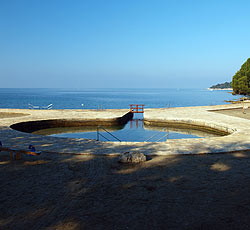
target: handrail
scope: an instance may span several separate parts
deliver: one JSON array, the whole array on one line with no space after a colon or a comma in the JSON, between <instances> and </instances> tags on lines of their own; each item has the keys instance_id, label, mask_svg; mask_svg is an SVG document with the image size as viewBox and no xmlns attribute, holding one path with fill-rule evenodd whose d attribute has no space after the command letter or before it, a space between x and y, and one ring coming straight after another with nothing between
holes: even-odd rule
<instances>
[{"instance_id":1,"label":"handrail","mask_svg":"<svg viewBox=\"0 0 250 230\"><path fill-rule=\"evenodd\" d=\"M164 127L163 129L150 137L143 142L146 142L148 141L159 134L166 129ZM157 142L163 138L164 137L169 135L169 132L166 133L168 134L163 135L161 138L156 141Z\"/></svg>"},{"instance_id":2,"label":"handrail","mask_svg":"<svg viewBox=\"0 0 250 230\"><path fill-rule=\"evenodd\" d=\"M161 133L164 129L163 127L163 129L155 134L152 135L152 136L145 140L145 142L146 142L159 134L160 134L160 131Z\"/></svg>"},{"instance_id":3,"label":"handrail","mask_svg":"<svg viewBox=\"0 0 250 230\"><path fill-rule=\"evenodd\" d=\"M48 109L48 110L52 109L53 105L54 104L50 104L46 106L36 106L29 103L29 105L28 103L29 109Z\"/></svg>"},{"instance_id":4,"label":"handrail","mask_svg":"<svg viewBox=\"0 0 250 230\"><path fill-rule=\"evenodd\" d=\"M50 104L46 106L43 106L40 108L44 109L48 109L48 110L52 109L53 105L54 104Z\"/></svg>"},{"instance_id":5,"label":"handrail","mask_svg":"<svg viewBox=\"0 0 250 230\"><path fill-rule=\"evenodd\" d=\"M97 126L97 141L99 141L99 135L102 135L100 136L104 137L106 140L111 141L105 137L101 134L100 134L99 130L99 128L100 128L113 137L117 140L121 142L122 141L111 133L101 126Z\"/></svg>"},{"instance_id":6,"label":"handrail","mask_svg":"<svg viewBox=\"0 0 250 230\"><path fill-rule=\"evenodd\" d=\"M135 113L144 113L144 104L130 104L130 112Z\"/></svg>"},{"instance_id":7,"label":"handrail","mask_svg":"<svg viewBox=\"0 0 250 230\"><path fill-rule=\"evenodd\" d=\"M165 137L167 137L166 141L167 141L169 133L168 131L167 134L164 135L155 142L157 142L164 138Z\"/></svg>"},{"instance_id":8,"label":"handrail","mask_svg":"<svg viewBox=\"0 0 250 230\"><path fill-rule=\"evenodd\" d=\"M110 141L110 140L100 133L97 134L102 136L102 137L108 141ZM98 136L98 140L99 142L99 138Z\"/></svg>"}]
</instances>

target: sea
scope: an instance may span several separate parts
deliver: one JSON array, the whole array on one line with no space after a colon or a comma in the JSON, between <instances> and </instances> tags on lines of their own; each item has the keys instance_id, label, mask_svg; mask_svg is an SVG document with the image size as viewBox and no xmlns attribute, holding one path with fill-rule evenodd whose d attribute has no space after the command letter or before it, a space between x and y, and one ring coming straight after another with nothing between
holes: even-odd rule
<instances>
[{"instance_id":1,"label":"sea","mask_svg":"<svg viewBox=\"0 0 250 230\"><path fill-rule=\"evenodd\" d=\"M31 105L41 108L53 104L53 109L129 109L130 104L144 104L145 108L161 108L176 107L199 106L226 104L226 100L238 99L239 95L232 95L230 91L222 90L194 89L134 89L55 89L49 88L45 89L35 88L0 88L0 108L5 108L28 109Z\"/></svg>"},{"instance_id":2,"label":"sea","mask_svg":"<svg viewBox=\"0 0 250 230\"><path fill-rule=\"evenodd\" d=\"M0 91L0 108L12 108L21 109L38 108L43 109L52 104L52 109L93 109L97 110L108 109L129 109L131 104L144 104L144 108L163 108L212 105L225 104L230 100L238 99L241 96L233 95L230 91L224 90L192 89L101 89L60 89L18 88L12 89L2 88ZM76 130L67 129L63 128L58 130L58 128L39 131L35 134L47 135L64 138L80 138L97 139L103 141L138 141L163 142L169 139L200 138L210 136L210 134L189 130L172 130L167 127L148 127L144 126L142 114L136 114L133 121L128 122L124 127L99 127L98 133L96 128L91 128L87 127Z\"/></svg>"}]
</instances>

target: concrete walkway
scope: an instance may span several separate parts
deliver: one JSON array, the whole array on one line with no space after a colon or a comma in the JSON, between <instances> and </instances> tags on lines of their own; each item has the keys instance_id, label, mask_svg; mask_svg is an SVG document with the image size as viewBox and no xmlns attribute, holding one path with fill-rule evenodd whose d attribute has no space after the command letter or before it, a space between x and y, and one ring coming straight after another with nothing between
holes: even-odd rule
<instances>
[{"instance_id":1,"label":"concrete walkway","mask_svg":"<svg viewBox=\"0 0 250 230\"><path fill-rule=\"evenodd\" d=\"M11 125L20 122L35 121L55 119L84 120L110 120L118 118L126 114L129 110L106 110L102 111L86 110L35 110L13 109L0 109L0 139L4 146L23 149L26 149L29 144L33 144L39 150L50 152L55 152L71 154L89 154L112 155L119 154L126 151L140 151L147 155L191 154L213 153L234 151L250 149L250 120L242 118L234 117L218 113L212 112L214 110L220 110L237 108L241 105L220 105L218 106L187 107L177 108L151 109L145 109L144 119L148 122L173 122L196 125L202 127L208 127L227 132L232 134L221 137L215 137L191 139L168 140L167 142L98 142L94 140L81 139L61 138L37 135L20 132L10 128Z\"/></svg>"}]
</instances>

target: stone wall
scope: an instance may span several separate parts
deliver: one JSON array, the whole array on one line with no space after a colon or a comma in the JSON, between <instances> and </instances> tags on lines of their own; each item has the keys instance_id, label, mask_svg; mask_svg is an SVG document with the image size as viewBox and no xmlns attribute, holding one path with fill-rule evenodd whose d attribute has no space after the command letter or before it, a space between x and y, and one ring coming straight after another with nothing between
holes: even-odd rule
<instances>
[{"instance_id":1,"label":"stone wall","mask_svg":"<svg viewBox=\"0 0 250 230\"><path fill-rule=\"evenodd\" d=\"M129 112L123 116L118 118L106 119L56 119L44 120L34 121L22 122L11 125L10 127L18 131L30 133L43 129L54 128L65 127L69 127L90 126L96 126L101 125L106 126L119 125L123 125L133 118L133 113Z\"/></svg>"}]
</instances>

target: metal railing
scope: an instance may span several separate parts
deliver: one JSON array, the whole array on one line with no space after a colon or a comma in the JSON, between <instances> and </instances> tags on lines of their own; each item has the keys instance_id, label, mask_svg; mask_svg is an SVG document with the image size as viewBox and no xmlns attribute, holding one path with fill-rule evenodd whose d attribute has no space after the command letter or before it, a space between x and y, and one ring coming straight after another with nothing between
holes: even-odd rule
<instances>
[{"instance_id":1,"label":"metal railing","mask_svg":"<svg viewBox=\"0 0 250 230\"><path fill-rule=\"evenodd\" d=\"M159 133L160 135L162 131L165 131L165 129L162 129L162 130L153 135L144 141L145 142L147 142L153 138L159 135ZM155 141L157 142L164 138L165 137L167 137L166 141L167 141L169 133L169 131L167 131L167 133L162 136L158 139Z\"/></svg>"},{"instance_id":2,"label":"metal railing","mask_svg":"<svg viewBox=\"0 0 250 230\"><path fill-rule=\"evenodd\" d=\"M98 142L100 138L99 137L101 136L108 141L112 141L110 140L106 137L100 133L99 129L102 129L103 130L111 136L113 137L120 142L121 142L121 140L111 133L101 126L97 126L97 140Z\"/></svg>"},{"instance_id":3,"label":"metal railing","mask_svg":"<svg viewBox=\"0 0 250 230\"><path fill-rule=\"evenodd\" d=\"M169 134L169 132L167 132L167 133L157 140L155 141L157 142L164 138L165 137L166 137L166 141L167 141Z\"/></svg>"},{"instance_id":4,"label":"metal railing","mask_svg":"<svg viewBox=\"0 0 250 230\"><path fill-rule=\"evenodd\" d=\"M50 104L46 106L36 106L29 103L29 105L28 103L29 109L48 109L48 110L52 109L53 105L54 104Z\"/></svg>"},{"instance_id":5,"label":"metal railing","mask_svg":"<svg viewBox=\"0 0 250 230\"><path fill-rule=\"evenodd\" d=\"M110 141L111 141L111 140L103 135L100 131L100 129L104 131L108 134L114 138L118 141L121 142L121 140L117 137L111 133L101 126L97 126L97 141L101 140L100 139L100 136L104 138L105 140ZM145 142L147 142L153 138L158 136L159 137L159 133L160 135L162 131L165 131L165 129L162 129L162 130L153 135L144 141ZM157 142L161 140L166 137L166 141L168 140L169 132L168 130L167 133L162 136L160 136L160 138L158 138L155 142Z\"/></svg>"}]
</instances>

